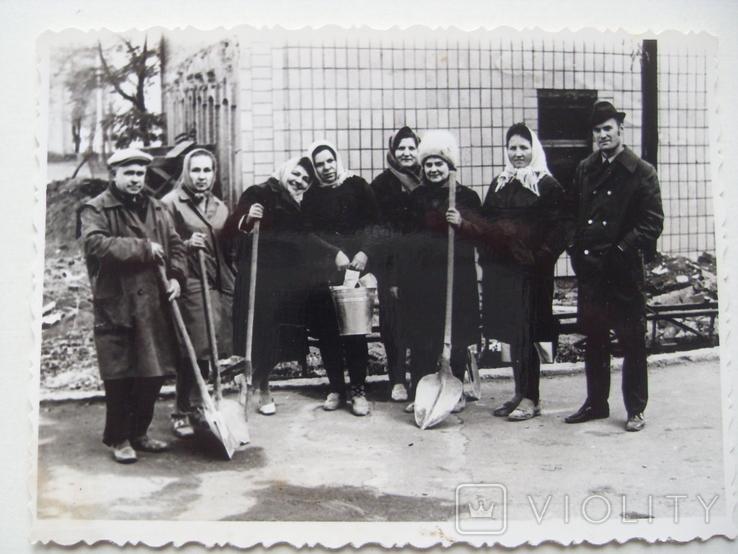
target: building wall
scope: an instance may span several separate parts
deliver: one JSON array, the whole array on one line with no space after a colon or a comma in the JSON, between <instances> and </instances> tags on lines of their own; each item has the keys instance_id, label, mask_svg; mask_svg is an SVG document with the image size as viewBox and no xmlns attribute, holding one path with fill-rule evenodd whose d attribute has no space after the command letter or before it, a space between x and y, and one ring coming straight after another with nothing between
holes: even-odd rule
<instances>
[{"instance_id":1,"label":"building wall","mask_svg":"<svg viewBox=\"0 0 738 554\"><path fill-rule=\"evenodd\" d=\"M167 135L171 144L181 134L195 138L199 144L215 144L217 148L219 175L224 193L224 200L232 205L237 201L241 185L241 165L242 156L240 130L245 114L238 110L248 107L241 99L238 86L239 64L238 42L234 39L228 39L198 51L177 65L166 77L166 89L163 96L163 103L167 119Z\"/></svg>"},{"instance_id":2,"label":"building wall","mask_svg":"<svg viewBox=\"0 0 738 554\"><path fill-rule=\"evenodd\" d=\"M238 36L237 64L233 64L235 41L228 41L229 48L216 45L180 68L179 88L184 87L185 106L195 102L194 115L183 108L172 119L196 125L199 134L209 138L205 89L221 99L227 89L234 119L233 134L218 135L233 144L218 146L233 153L233 198L251 184L263 182L281 162L300 153L314 140L324 138L336 143L346 166L370 180L384 169L387 139L398 128L406 124L421 132L434 128L449 129L459 140L461 154L460 181L484 196L489 183L504 166L504 133L513 122L524 121L534 130L538 130L538 89L596 90L598 99L609 100L626 113L625 142L638 154L641 149L641 86L640 39L615 34L569 35L428 32L421 34L335 30L326 36L318 32L284 34L245 31ZM658 163L668 223L659 247L665 252L695 255L703 250L714 251L707 118L707 51L698 47L685 48L682 42L659 41L659 110L660 142ZM566 261L562 261L558 272L570 273ZM226 76L221 66L230 64L232 71ZM194 75L209 74L216 76L211 81Z\"/></svg>"}]
</instances>

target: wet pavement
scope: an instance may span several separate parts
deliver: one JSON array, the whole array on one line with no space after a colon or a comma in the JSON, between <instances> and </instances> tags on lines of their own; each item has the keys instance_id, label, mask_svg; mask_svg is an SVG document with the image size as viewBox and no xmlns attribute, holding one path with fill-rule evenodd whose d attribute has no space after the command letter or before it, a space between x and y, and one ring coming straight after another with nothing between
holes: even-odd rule
<instances>
[{"instance_id":1,"label":"wet pavement","mask_svg":"<svg viewBox=\"0 0 738 554\"><path fill-rule=\"evenodd\" d=\"M539 509L550 496L548 512L560 518L567 508L575 518L587 497L597 494L612 502L613 517L621 517L621 497L628 496L627 517L645 517L649 495L654 518L671 516L674 501L666 495L687 495L680 503L680 513L685 517L705 514L697 495L707 503L718 494L710 513L725 514L720 378L718 359L668 364L650 369L650 398L646 427L641 433L625 433L619 371L613 373L610 419L566 426L564 417L577 409L585 397L585 379L581 373L544 377L541 384L543 415L522 423L491 417L491 410L514 393L511 378L484 380L481 400L469 403L463 413L453 414L440 426L423 432L415 426L413 416L403 412L404 405L387 402L387 382L372 383L368 390L373 412L367 417L357 418L346 409L328 413L321 409L324 388L311 386L285 387L274 391L278 414L267 418L254 412L250 417L251 444L228 461L220 457L201 440L172 440L172 450L161 454L140 453L137 464L116 465L100 439L104 422L103 401L42 402L39 427L38 518L43 519L302 521L449 521L455 517L456 487L463 484L498 484L506 486L510 519L532 520L531 497ZM157 438L171 437L169 418L173 399L160 400L150 434Z\"/></svg>"}]
</instances>

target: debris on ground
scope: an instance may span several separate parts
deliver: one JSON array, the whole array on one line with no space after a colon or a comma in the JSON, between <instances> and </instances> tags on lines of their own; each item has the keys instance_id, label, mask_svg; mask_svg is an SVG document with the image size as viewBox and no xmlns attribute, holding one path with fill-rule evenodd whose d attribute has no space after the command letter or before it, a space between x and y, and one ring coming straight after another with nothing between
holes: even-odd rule
<instances>
[{"instance_id":1,"label":"debris on ground","mask_svg":"<svg viewBox=\"0 0 738 554\"><path fill-rule=\"evenodd\" d=\"M678 294L675 298L682 299L678 303L697 302L716 301L718 297L715 257L708 253L702 253L696 262L682 256L668 256L664 254L657 254L656 258L646 267L646 292L655 304L658 297L660 303L665 304L670 303L670 298L664 295L676 291L681 291L692 288L693 293L688 297L685 292Z\"/></svg>"}]
</instances>

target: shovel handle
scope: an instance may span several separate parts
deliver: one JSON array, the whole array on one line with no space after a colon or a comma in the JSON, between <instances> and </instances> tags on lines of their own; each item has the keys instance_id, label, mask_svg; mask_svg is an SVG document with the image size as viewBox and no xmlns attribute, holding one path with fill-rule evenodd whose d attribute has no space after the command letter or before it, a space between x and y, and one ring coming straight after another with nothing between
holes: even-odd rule
<instances>
[{"instance_id":1,"label":"shovel handle","mask_svg":"<svg viewBox=\"0 0 738 554\"><path fill-rule=\"evenodd\" d=\"M216 405L222 398L221 381L220 370L218 362L219 357L218 353L216 332L215 329L212 304L212 300L207 279L207 272L205 258L205 252L201 249L197 249L197 255L200 269L202 293L204 301L206 326L208 336L208 340L210 348L210 360L214 375L214 393Z\"/></svg>"},{"instance_id":2,"label":"shovel handle","mask_svg":"<svg viewBox=\"0 0 738 554\"><path fill-rule=\"evenodd\" d=\"M455 229L449 222L448 227L447 275L446 301L445 314L444 337L444 357L450 357L452 326L452 314L454 275L455 245ZM449 209L455 208L455 200L456 172L452 170L449 174L448 185L449 183Z\"/></svg>"},{"instance_id":3,"label":"shovel handle","mask_svg":"<svg viewBox=\"0 0 738 554\"><path fill-rule=\"evenodd\" d=\"M169 301L175 324L184 344L192 369L197 385L200 390L204 403L210 401L210 397L207 391L207 386L200 372L195 351L188 333L176 299ZM166 291L168 284L168 280L164 268L162 264L157 264L157 269L161 284Z\"/></svg>"},{"instance_id":4,"label":"shovel handle","mask_svg":"<svg viewBox=\"0 0 738 554\"><path fill-rule=\"evenodd\" d=\"M246 333L246 346L245 359L248 363L252 361L253 333L254 328L255 296L257 272L258 254L260 227L260 220L256 220L253 226L252 233L252 247L250 265L250 276L248 296L248 307ZM251 375L246 375L249 385L251 384Z\"/></svg>"}]
</instances>

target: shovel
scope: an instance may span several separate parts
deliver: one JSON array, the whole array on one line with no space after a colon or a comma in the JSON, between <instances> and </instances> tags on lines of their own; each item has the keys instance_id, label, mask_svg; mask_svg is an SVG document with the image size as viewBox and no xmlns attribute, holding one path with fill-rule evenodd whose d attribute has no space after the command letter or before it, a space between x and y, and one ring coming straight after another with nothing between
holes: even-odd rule
<instances>
[{"instance_id":1,"label":"shovel","mask_svg":"<svg viewBox=\"0 0 738 554\"><path fill-rule=\"evenodd\" d=\"M240 441L230 430L223 416L217 409L208 392L206 384L200 372L195 351L186 329L177 301L173 299L170 304L176 327L184 343L193 373L202 401L202 408L211 433L223 447L226 455L230 459L238 446L240 446ZM158 270L160 280L165 289L169 284L163 266L159 263Z\"/></svg>"},{"instance_id":2,"label":"shovel","mask_svg":"<svg viewBox=\"0 0 738 554\"><path fill-rule=\"evenodd\" d=\"M439 362L440 367L439 372L424 376L418 383L414 405L415 423L423 430L436 425L442 421L448 416L463 393L463 383L453 375L450 364L451 346L452 315L454 265L454 228L449 224L448 233L447 277L446 301L443 350ZM455 208L455 171L449 174L449 208Z\"/></svg>"},{"instance_id":3,"label":"shovel","mask_svg":"<svg viewBox=\"0 0 738 554\"><path fill-rule=\"evenodd\" d=\"M252 356L255 304L255 296L257 273L257 266L260 226L260 219L257 219L254 223L252 230L252 248L250 264L250 272L248 305L245 348L244 366L245 387L242 388L242 399L247 414L251 394L253 373Z\"/></svg>"},{"instance_id":4,"label":"shovel","mask_svg":"<svg viewBox=\"0 0 738 554\"><path fill-rule=\"evenodd\" d=\"M210 291L208 285L204 250L197 250L201 276L201 282L204 300L206 325L210 350L211 365L214 372L214 402L216 409L223 414L232 433L238 440L241 446L250 443L249 432L243 405L236 400L223 398L222 393L221 377L216 335Z\"/></svg>"}]
</instances>

